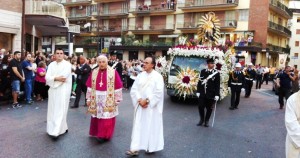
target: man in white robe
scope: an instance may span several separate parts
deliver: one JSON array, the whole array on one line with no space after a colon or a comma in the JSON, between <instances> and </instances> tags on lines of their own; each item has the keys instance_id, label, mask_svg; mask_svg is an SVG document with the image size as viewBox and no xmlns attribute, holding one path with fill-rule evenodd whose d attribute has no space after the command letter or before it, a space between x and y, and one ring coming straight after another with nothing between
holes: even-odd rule
<instances>
[{"instance_id":1,"label":"man in white robe","mask_svg":"<svg viewBox=\"0 0 300 158\"><path fill-rule=\"evenodd\" d=\"M164 85L163 78L161 74L154 70L155 62L155 57L149 57L144 60L143 67L144 71L138 75L133 85L130 93L134 107L134 118L130 150L125 153L132 156L138 155L139 150L144 150L148 153L152 153L158 151L163 150L164 146L163 127L163 118L162 114L163 110L164 90Z\"/></svg>"},{"instance_id":2,"label":"man in white robe","mask_svg":"<svg viewBox=\"0 0 300 158\"><path fill-rule=\"evenodd\" d=\"M48 67L46 75L46 84L50 86L48 93L49 94L48 98L48 102L47 125L47 133L54 138L56 138L60 135L68 132L68 128L66 120L69 104L71 93L72 80L71 71L71 64L67 61L64 60L64 51L59 49L55 51L56 61L51 62Z\"/></svg>"},{"instance_id":3,"label":"man in white robe","mask_svg":"<svg viewBox=\"0 0 300 158\"><path fill-rule=\"evenodd\" d=\"M285 123L287 131L286 142L286 158L300 158L300 91L297 91L299 92L293 94L293 95L288 98L286 105L285 119Z\"/></svg>"}]
</instances>

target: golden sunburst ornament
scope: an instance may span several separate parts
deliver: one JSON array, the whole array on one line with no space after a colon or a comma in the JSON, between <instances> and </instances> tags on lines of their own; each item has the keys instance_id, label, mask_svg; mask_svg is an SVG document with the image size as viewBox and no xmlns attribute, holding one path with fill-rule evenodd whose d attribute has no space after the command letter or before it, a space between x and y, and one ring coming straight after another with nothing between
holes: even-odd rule
<instances>
[{"instance_id":1,"label":"golden sunburst ornament","mask_svg":"<svg viewBox=\"0 0 300 158\"><path fill-rule=\"evenodd\" d=\"M204 15L206 16L202 16L202 17L199 21L199 23L198 38L202 44L206 42L214 43L217 45L218 45L218 41L220 37L220 21L215 15L215 13L211 12L208 13Z\"/></svg>"},{"instance_id":2,"label":"golden sunburst ornament","mask_svg":"<svg viewBox=\"0 0 300 158\"><path fill-rule=\"evenodd\" d=\"M174 87L175 89L175 95L179 96L183 96L184 98L184 99L189 95L193 95L197 89L197 85L199 80L199 73L192 69L188 67L184 69L181 69L181 71L179 71L176 77L177 77L177 81Z\"/></svg>"}]
</instances>

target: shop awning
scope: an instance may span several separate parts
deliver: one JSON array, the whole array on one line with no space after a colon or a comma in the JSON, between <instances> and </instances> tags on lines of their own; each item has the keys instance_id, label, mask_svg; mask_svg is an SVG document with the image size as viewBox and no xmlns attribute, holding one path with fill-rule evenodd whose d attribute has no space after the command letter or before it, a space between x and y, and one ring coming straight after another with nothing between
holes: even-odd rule
<instances>
[{"instance_id":1,"label":"shop awning","mask_svg":"<svg viewBox=\"0 0 300 158\"><path fill-rule=\"evenodd\" d=\"M2 24L0 24L0 32L13 34L17 34L20 30L21 31L20 27L12 25Z\"/></svg>"}]
</instances>

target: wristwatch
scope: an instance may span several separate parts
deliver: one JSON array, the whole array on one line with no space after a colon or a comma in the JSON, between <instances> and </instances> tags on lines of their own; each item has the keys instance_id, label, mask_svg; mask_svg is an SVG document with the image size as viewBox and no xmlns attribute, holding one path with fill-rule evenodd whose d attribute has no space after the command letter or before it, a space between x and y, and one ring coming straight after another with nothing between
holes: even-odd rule
<instances>
[{"instance_id":1,"label":"wristwatch","mask_svg":"<svg viewBox=\"0 0 300 158\"><path fill-rule=\"evenodd\" d=\"M146 100L147 104L151 102L150 101L147 97Z\"/></svg>"}]
</instances>

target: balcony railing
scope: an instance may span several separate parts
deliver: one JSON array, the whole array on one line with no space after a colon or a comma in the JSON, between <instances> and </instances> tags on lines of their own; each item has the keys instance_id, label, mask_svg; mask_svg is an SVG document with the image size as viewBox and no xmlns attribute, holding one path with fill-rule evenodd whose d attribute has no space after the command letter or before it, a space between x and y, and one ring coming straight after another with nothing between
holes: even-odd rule
<instances>
[{"instance_id":1,"label":"balcony railing","mask_svg":"<svg viewBox=\"0 0 300 158\"><path fill-rule=\"evenodd\" d=\"M61 0L60 4L61 3L67 3L65 4L74 3L80 3L91 2L91 0Z\"/></svg>"},{"instance_id":2,"label":"balcony railing","mask_svg":"<svg viewBox=\"0 0 300 158\"><path fill-rule=\"evenodd\" d=\"M79 13L77 14L76 12L75 14L71 14L67 17L69 18L73 18L71 19L78 18L84 18L88 16L88 15L83 13Z\"/></svg>"},{"instance_id":3,"label":"balcony railing","mask_svg":"<svg viewBox=\"0 0 300 158\"><path fill-rule=\"evenodd\" d=\"M113 25L108 26L104 25L99 25L99 32L118 32L125 31L127 30L127 26ZM94 33L98 31L97 27L95 27L97 26L93 27L92 26L87 28L81 27L80 29L81 33L89 33L94 32Z\"/></svg>"},{"instance_id":4,"label":"balcony railing","mask_svg":"<svg viewBox=\"0 0 300 158\"><path fill-rule=\"evenodd\" d=\"M240 0L202 0L204 1L198 0L191 0L184 3L178 3L178 7L204 7L213 6L224 5L222 6L227 5L238 5L239 1Z\"/></svg>"},{"instance_id":5,"label":"balcony railing","mask_svg":"<svg viewBox=\"0 0 300 158\"><path fill-rule=\"evenodd\" d=\"M128 10L126 9L115 9L113 10L108 10L102 11L100 12L100 16L104 16L115 15L124 14L128 14Z\"/></svg>"},{"instance_id":6,"label":"balcony railing","mask_svg":"<svg viewBox=\"0 0 300 158\"><path fill-rule=\"evenodd\" d=\"M48 1L40 1L26 0L25 3L25 14L30 15L48 15L53 16L64 19L66 22L66 13L63 5L56 2Z\"/></svg>"},{"instance_id":7,"label":"balcony railing","mask_svg":"<svg viewBox=\"0 0 300 158\"><path fill-rule=\"evenodd\" d=\"M283 48L285 47L276 46L268 43L267 46L267 47L269 50L270 51L281 53L288 53L289 55L290 51L290 48L289 47Z\"/></svg>"},{"instance_id":8,"label":"balcony railing","mask_svg":"<svg viewBox=\"0 0 300 158\"><path fill-rule=\"evenodd\" d=\"M287 28L283 26L270 21L269 20L269 24L268 27L275 30L280 31L280 32L285 34L289 36L291 36L291 31Z\"/></svg>"},{"instance_id":9,"label":"balcony railing","mask_svg":"<svg viewBox=\"0 0 300 158\"><path fill-rule=\"evenodd\" d=\"M293 16L293 13L288 7L277 0L270 0L269 2L271 3L269 4L277 8L278 9L279 9L283 11L288 15L291 17Z\"/></svg>"},{"instance_id":10,"label":"balcony railing","mask_svg":"<svg viewBox=\"0 0 300 158\"><path fill-rule=\"evenodd\" d=\"M122 45L125 46L141 46L145 47L156 46L167 46L171 47L175 45L175 43L173 42L164 42L156 41L158 42L150 41L143 41L136 43L130 42L126 42Z\"/></svg>"},{"instance_id":11,"label":"balcony railing","mask_svg":"<svg viewBox=\"0 0 300 158\"><path fill-rule=\"evenodd\" d=\"M153 5L141 5L139 6L135 7L137 8L130 8L129 12L145 13L156 12L162 12L175 11L176 6L175 5L168 7L169 6Z\"/></svg>"},{"instance_id":12,"label":"balcony railing","mask_svg":"<svg viewBox=\"0 0 300 158\"><path fill-rule=\"evenodd\" d=\"M80 31L80 25L70 25L69 28L69 32L76 33L78 33L79 35Z\"/></svg>"},{"instance_id":13,"label":"balcony railing","mask_svg":"<svg viewBox=\"0 0 300 158\"><path fill-rule=\"evenodd\" d=\"M242 47L247 46L250 47L248 46L253 47L257 47L261 48L262 47L262 43L253 41L251 43L244 41L243 44L240 44L240 42L236 42L234 45L237 47Z\"/></svg>"},{"instance_id":14,"label":"balcony railing","mask_svg":"<svg viewBox=\"0 0 300 158\"><path fill-rule=\"evenodd\" d=\"M174 24L168 24L164 25L129 25L128 30L142 30L140 31L145 30L163 30L170 29L174 29Z\"/></svg>"},{"instance_id":15,"label":"balcony railing","mask_svg":"<svg viewBox=\"0 0 300 158\"><path fill-rule=\"evenodd\" d=\"M237 26L237 21L235 20L220 20L220 27L223 28L231 28L229 27L236 28ZM177 24L177 28L181 28L188 29L198 28L198 24L193 23L189 22L184 22L186 23L181 23Z\"/></svg>"}]
</instances>

